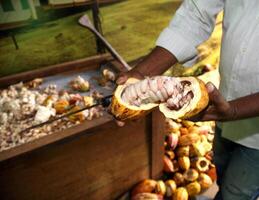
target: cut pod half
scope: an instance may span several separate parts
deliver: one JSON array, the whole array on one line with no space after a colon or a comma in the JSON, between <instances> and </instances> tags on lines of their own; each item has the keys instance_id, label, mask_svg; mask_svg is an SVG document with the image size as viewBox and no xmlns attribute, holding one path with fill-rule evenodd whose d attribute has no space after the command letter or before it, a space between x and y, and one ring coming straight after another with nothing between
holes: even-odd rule
<instances>
[{"instance_id":1,"label":"cut pod half","mask_svg":"<svg viewBox=\"0 0 259 200\"><path fill-rule=\"evenodd\" d=\"M131 92L132 88L135 88L130 86L134 85L139 84L142 80L131 78L123 85L119 85L115 90L111 105L111 111L114 116L118 119L123 121L124 120L140 118L155 107L159 106L160 111L168 118L175 119L182 119L189 118L197 114L207 106L209 100L207 91L205 85L202 81L197 78L193 77L181 77L179 78L158 76L160 77L148 78L148 83L146 89L147 90L145 95L151 93L148 91L153 90L153 93L158 93L157 99L160 99L157 101L150 101L150 99L155 99L151 97L148 102L142 103L142 102L138 105L136 105L137 100L141 100L138 94L140 90ZM131 94L135 98L133 103L129 100L130 101L125 100L125 95L126 97ZM164 95L159 98L159 91L162 89L167 89L167 94L163 93ZM174 103L173 107L169 104L169 99ZM157 85L150 85L156 83L157 81ZM171 88L170 83L173 83ZM157 88L156 91L152 88ZM166 100L165 95L168 95ZM188 101L186 98L188 94Z\"/></svg>"},{"instance_id":2,"label":"cut pod half","mask_svg":"<svg viewBox=\"0 0 259 200\"><path fill-rule=\"evenodd\" d=\"M114 95L112 99L111 108L111 112L115 117L116 119L124 121L125 120L129 120L136 119L141 117L154 108L158 106L158 104L156 103L144 104L139 107L139 106L132 105L122 99L122 95L126 87L127 87L132 84L136 83L140 81L139 79L131 78L129 78L126 83L122 85L118 85L114 93Z\"/></svg>"},{"instance_id":3,"label":"cut pod half","mask_svg":"<svg viewBox=\"0 0 259 200\"><path fill-rule=\"evenodd\" d=\"M181 80L189 82L191 85L191 90L193 94L193 96L191 100L186 104L182 106L179 110L171 110L166 103L161 103L159 106L160 111L164 114L166 118L175 119L184 119L189 118L197 114L207 107L209 100L209 98L204 82L197 78L193 77L181 77Z\"/></svg>"}]
</instances>

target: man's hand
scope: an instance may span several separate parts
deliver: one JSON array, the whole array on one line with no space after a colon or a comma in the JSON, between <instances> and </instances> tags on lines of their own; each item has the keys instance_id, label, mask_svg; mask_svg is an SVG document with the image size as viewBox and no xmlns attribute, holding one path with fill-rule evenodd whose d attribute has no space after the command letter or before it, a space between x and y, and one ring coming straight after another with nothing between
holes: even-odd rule
<instances>
[{"instance_id":1,"label":"man's hand","mask_svg":"<svg viewBox=\"0 0 259 200\"><path fill-rule=\"evenodd\" d=\"M227 101L224 98L220 93L216 87L210 82L206 84L206 87L209 95L210 103L210 104L207 109L202 112L196 116L190 119L190 120L197 121L227 121L234 120L236 117L236 110L235 106L231 104Z\"/></svg>"}]
</instances>

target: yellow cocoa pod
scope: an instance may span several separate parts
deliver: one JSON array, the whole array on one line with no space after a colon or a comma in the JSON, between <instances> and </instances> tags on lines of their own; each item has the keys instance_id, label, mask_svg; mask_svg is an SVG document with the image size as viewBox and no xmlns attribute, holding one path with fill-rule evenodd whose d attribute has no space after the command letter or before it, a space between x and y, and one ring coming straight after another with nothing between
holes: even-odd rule
<instances>
[{"instance_id":1,"label":"yellow cocoa pod","mask_svg":"<svg viewBox=\"0 0 259 200\"><path fill-rule=\"evenodd\" d=\"M185 171L189 169L190 167L190 161L189 157L185 156L180 157L178 159L178 163L180 168Z\"/></svg>"},{"instance_id":2,"label":"yellow cocoa pod","mask_svg":"<svg viewBox=\"0 0 259 200\"><path fill-rule=\"evenodd\" d=\"M183 176L186 181L191 182L192 182L198 179L199 175L198 171L194 169L188 169L188 170L184 172Z\"/></svg>"},{"instance_id":3,"label":"yellow cocoa pod","mask_svg":"<svg viewBox=\"0 0 259 200\"><path fill-rule=\"evenodd\" d=\"M199 184L200 184L202 189L208 189L213 183L212 179L208 175L204 173L200 173L198 180Z\"/></svg>"},{"instance_id":4,"label":"yellow cocoa pod","mask_svg":"<svg viewBox=\"0 0 259 200\"><path fill-rule=\"evenodd\" d=\"M187 191L189 196L193 196L197 195L201 192L201 188L200 184L196 181L195 182L189 183L186 187Z\"/></svg>"},{"instance_id":5,"label":"yellow cocoa pod","mask_svg":"<svg viewBox=\"0 0 259 200\"><path fill-rule=\"evenodd\" d=\"M194 134L190 134L184 135L179 137L179 141L178 142L179 146L188 146L199 141L200 139L200 138L199 134L192 133Z\"/></svg>"},{"instance_id":6,"label":"yellow cocoa pod","mask_svg":"<svg viewBox=\"0 0 259 200\"><path fill-rule=\"evenodd\" d=\"M180 188L177 188L173 196L173 200L188 200L188 193L186 189L187 188L182 187L178 187Z\"/></svg>"},{"instance_id":7,"label":"yellow cocoa pod","mask_svg":"<svg viewBox=\"0 0 259 200\"><path fill-rule=\"evenodd\" d=\"M160 194L160 195L164 196L166 192L166 186L164 182L165 181L160 180L158 181L157 182L157 186L156 184L155 192L156 194Z\"/></svg>"},{"instance_id":8,"label":"yellow cocoa pod","mask_svg":"<svg viewBox=\"0 0 259 200\"><path fill-rule=\"evenodd\" d=\"M180 146L182 147L178 147L175 151L176 155L179 157L185 156L189 156L190 148L190 146Z\"/></svg>"},{"instance_id":9,"label":"yellow cocoa pod","mask_svg":"<svg viewBox=\"0 0 259 200\"><path fill-rule=\"evenodd\" d=\"M175 119L180 119L189 118L197 114L201 111L208 105L209 99L207 91L204 82L200 80L195 77L178 77L180 84L184 85L187 83L191 89L193 96L187 105L183 105L180 109L176 110L169 107L167 101L161 102L143 103L139 106L134 105L129 103L122 99L122 96L126 89L130 87L127 86L135 84L141 80L132 78L128 79L124 85L119 85L116 89L113 96L111 106L111 112L117 119L121 120L134 119L139 118L158 106L160 110L165 116L166 118ZM152 77L154 81L157 77ZM146 79L145 81L150 81L150 79ZM162 79L167 77L159 77ZM145 89L150 91L148 87Z\"/></svg>"},{"instance_id":10,"label":"yellow cocoa pod","mask_svg":"<svg viewBox=\"0 0 259 200\"><path fill-rule=\"evenodd\" d=\"M165 182L166 188L166 195L167 197L171 197L176 190L177 186L174 180L168 180Z\"/></svg>"}]
</instances>

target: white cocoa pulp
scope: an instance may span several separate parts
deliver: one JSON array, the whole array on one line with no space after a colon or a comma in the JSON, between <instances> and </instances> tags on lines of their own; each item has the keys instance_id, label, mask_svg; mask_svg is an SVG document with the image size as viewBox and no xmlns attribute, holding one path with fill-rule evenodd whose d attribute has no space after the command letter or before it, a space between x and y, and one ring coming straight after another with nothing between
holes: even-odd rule
<instances>
[{"instance_id":1,"label":"white cocoa pulp","mask_svg":"<svg viewBox=\"0 0 259 200\"><path fill-rule=\"evenodd\" d=\"M173 110L179 110L183 105L188 104L193 97L193 93L191 89L191 83L187 81L183 81L182 82L180 78L160 76L156 76L151 78L147 78L138 82L127 86L122 94L122 99L123 101L135 106L141 106L142 104L155 103L161 103L166 102L168 107Z\"/></svg>"}]
</instances>

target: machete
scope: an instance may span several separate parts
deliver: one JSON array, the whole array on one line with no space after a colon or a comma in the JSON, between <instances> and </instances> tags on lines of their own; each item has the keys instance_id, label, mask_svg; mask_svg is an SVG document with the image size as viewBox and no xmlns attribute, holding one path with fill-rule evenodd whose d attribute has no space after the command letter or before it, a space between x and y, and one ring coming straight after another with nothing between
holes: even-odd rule
<instances>
[{"instance_id":1,"label":"machete","mask_svg":"<svg viewBox=\"0 0 259 200\"><path fill-rule=\"evenodd\" d=\"M94 107L97 106L102 105L104 107L108 107L110 104L112 95L109 95L97 100L97 103L93 104L94 105L82 107L81 109L75 111L64 113L66 114L56 117L55 117L45 122L40 123L29 127L19 132L19 134L30 131L32 129L38 128L51 123L58 120L69 117L70 116L83 111Z\"/></svg>"}]
</instances>

